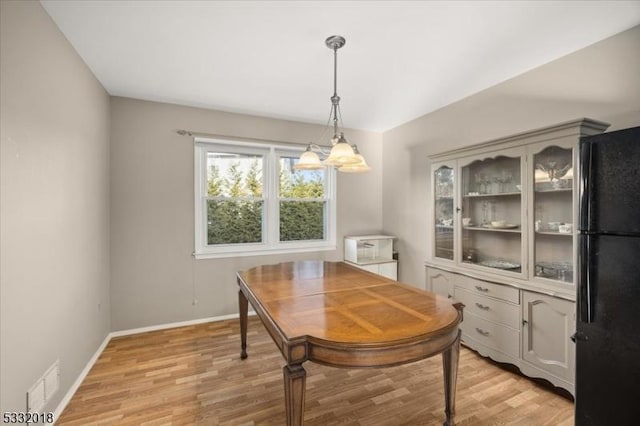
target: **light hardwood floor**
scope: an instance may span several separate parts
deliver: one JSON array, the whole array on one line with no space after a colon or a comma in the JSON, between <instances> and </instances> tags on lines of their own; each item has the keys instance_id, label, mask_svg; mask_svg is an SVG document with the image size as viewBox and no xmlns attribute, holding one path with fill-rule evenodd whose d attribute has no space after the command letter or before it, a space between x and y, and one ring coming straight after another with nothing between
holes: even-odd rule
<instances>
[{"instance_id":1,"label":"light hardwood floor","mask_svg":"<svg viewBox=\"0 0 640 426\"><path fill-rule=\"evenodd\" d=\"M214 425L283 425L285 418L282 368L285 362L258 319L254 317L249 319L248 358L241 361L238 319L159 331L112 339L58 420L57 425L174 425L191 424ZM304 425L442 425L444 404L441 356L415 363L392 368L348 370L304 363L308 373ZM502 369L464 347L461 352L456 403L456 425L573 425L573 403L526 378Z\"/></svg>"}]
</instances>

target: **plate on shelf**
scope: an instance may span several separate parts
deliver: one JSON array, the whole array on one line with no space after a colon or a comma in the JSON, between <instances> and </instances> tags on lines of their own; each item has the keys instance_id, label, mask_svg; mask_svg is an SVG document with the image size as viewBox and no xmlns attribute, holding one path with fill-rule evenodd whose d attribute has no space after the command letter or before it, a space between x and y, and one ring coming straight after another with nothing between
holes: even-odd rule
<instances>
[{"instance_id":1,"label":"plate on shelf","mask_svg":"<svg viewBox=\"0 0 640 426\"><path fill-rule=\"evenodd\" d=\"M499 226L489 224L488 225L484 225L484 227L491 229L512 229L517 228L520 226L516 224L511 224L497 225Z\"/></svg>"},{"instance_id":2,"label":"plate on shelf","mask_svg":"<svg viewBox=\"0 0 640 426\"><path fill-rule=\"evenodd\" d=\"M572 271L573 269L573 264L570 262L554 262L540 261L536 263L536 267L538 267L549 270L557 270Z\"/></svg>"},{"instance_id":3,"label":"plate on shelf","mask_svg":"<svg viewBox=\"0 0 640 426\"><path fill-rule=\"evenodd\" d=\"M520 268L522 266L518 263L501 260L487 260L479 262L479 265L492 268L508 270Z\"/></svg>"}]
</instances>

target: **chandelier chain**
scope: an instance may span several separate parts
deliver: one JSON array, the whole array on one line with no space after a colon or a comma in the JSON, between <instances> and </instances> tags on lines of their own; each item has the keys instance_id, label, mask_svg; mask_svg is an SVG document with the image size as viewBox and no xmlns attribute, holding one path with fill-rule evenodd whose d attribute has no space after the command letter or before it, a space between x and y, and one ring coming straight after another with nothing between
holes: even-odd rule
<instances>
[{"instance_id":1,"label":"chandelier chain","mask_svg":"<svg viewBox=\"0 0 640 426\"><path fill-rule=\"evenodd\" d=\"M334 93L331 99L332 103L333 116L334 124L334 139L338 137L338 115L339 103L340 99L337 93L337 49L338 49L337 45L333 45L334 59Z\"/></svg>"}]
</instances>

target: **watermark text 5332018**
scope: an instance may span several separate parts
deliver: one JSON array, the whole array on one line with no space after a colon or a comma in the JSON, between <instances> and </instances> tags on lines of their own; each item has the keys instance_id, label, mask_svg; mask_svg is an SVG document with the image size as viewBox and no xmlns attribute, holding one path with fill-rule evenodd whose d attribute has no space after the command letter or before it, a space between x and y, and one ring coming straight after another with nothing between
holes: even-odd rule
<instances>
[{"instance_id":1,"label":"watermark text 5332018","mask_svg":"<svg viewBox=\"0 0 640 426\"><path fill-rule=\"evenodd\" d=\"M51 412L42 413L34 412L4 412L2 416L2 422L5 424L22 424L26 423L31 424L52 424L54 421L54 414Z\"/></svg>"}]
</instances>

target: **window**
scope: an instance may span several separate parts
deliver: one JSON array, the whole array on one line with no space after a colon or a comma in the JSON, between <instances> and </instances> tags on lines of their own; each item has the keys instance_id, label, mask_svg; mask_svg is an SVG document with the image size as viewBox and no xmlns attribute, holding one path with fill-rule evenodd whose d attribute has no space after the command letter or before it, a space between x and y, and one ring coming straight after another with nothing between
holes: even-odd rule
<instances>
[{"instance_id":1,"label":"window","mask_svg":"<svg viewBox=\"0 0 640 426\"><path fill-rule=\"evenodd\" d=\"M331 170L293 170L304 147L274 145L265 143L207 139L197 138L195 148L195 241L195 258L223 257L335 249L335 172Z\"/></svg>"}]
</instances>

